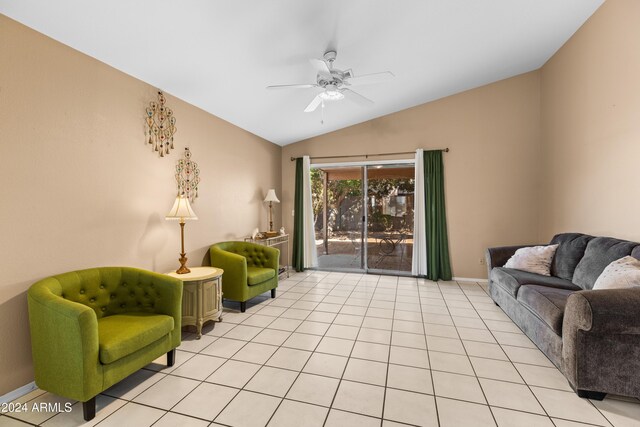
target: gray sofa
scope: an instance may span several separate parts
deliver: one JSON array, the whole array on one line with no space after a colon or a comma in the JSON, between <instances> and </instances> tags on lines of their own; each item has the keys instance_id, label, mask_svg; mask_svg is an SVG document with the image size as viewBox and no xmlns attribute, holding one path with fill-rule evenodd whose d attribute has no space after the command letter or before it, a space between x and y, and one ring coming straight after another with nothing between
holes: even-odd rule
<instances>
[{"instance_id":1,"label":"gray sofa","mask_svg":"<svg viewBox=\"0 0 640 427\"><path fill-rule=\"evenodd\" d=\"M557 234L549 244L559 244L551 266L551 277L502 267L520 246L488 248L486 255L489 277L489 289L491 297L504 311L564 374L579 396L601 400L609 393L640 398L640 288L592 290L595 282L606 266L613 261L628 255L640 259L640 243L574 233Z\"/></svg>"}]
</instances>

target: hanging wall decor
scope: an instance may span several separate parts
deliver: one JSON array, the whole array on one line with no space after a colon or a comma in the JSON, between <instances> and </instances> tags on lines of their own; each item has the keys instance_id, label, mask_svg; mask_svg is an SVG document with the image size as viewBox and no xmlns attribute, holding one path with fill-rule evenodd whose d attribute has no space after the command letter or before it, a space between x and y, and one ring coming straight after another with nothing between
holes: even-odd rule
<instances>
[{"instance_id":1,"label":"hanging wall decor","mask_svg":"<svg viewBox=\"0 0 640 427\"><path fill-rule=\"evenodd\" d=\"M153 150L159 152L160 157L164 157L166 153L169 154L170 150L174 148L174 140L173 136L177 130L175 125L176 121L172 110L165 105L166 99L163 93L159 90L158 95L158 101L152 101L146 109L146 115L148 144L152 144Z\"/></svg>"},{"instance_id":2,"label":"hanging wall decor","mask_svg":"<svg viewBox=\"0 0 640 427\"><path fill-rule=\"evenodd\" d=\"M179 159L176 164L176 172L175 176L178 188L178 193L186 196L192 204L198 196L198 185L200 181L198 164L191 159L191 153L188 147L186 147L183 158Z\"/></svg>"}]
</instances>

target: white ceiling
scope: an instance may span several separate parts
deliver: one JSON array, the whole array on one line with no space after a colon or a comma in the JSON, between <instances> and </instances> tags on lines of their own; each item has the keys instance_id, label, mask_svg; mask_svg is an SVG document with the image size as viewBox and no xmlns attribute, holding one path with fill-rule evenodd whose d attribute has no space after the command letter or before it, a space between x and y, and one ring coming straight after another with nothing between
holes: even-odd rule
<instances>
[{"instance_id":1,"label":"white ceiling","mask_svg":"<svg viewBox=\"0 0 640 427\"><path fill-rule=\"evenodd\" d=\"M272 142L283 145L342 128L541 67L605 0L196 0L139 0L135 1L75 0L0 0L0 12L36 30L182 99ZM268 91L266 85L315 82L315 72L308 59L321 57L328 48L337 49L336 69L352 68L355 75L391 70L396 76L391 82L353 88L376 102L372 107L361 107L347 99L327 104L324 124L320 124L320 108L313 113L304 113L303 109L317 93L317 89Z\"/></svg>"}]
</instances>

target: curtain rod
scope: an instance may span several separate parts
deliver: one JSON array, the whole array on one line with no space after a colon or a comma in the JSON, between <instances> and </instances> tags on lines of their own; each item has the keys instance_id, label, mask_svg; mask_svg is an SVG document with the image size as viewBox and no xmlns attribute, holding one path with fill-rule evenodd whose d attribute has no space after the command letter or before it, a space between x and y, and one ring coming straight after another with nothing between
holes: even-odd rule
<instances>
[{"instance_id":1,"label":"curtain rod","mask_svg":"<svg viewBox=\"0 0 640 427\"><path fill-rule=\"evenodd\" d=\"M411 151L409 152L400 152L390 153L368 154L347 155L335 156L326 156L310 157L310 160L325 159L335 159L339 158L358 157L364 157L366 158L373 157L408 154L415 154L415 151ZM448 148L438 150L446 153L451 150ZM295 161L298 157L290 157L291 161Z\"/></svg>"}]
</instances>

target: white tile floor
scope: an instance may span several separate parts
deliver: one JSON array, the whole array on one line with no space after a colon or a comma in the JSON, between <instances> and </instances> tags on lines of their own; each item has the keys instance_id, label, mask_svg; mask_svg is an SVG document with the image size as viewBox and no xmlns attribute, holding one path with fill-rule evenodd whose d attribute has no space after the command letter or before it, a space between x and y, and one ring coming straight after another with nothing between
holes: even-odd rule
<instances>
[{"instance_id":1,"label":"white tile floor","mask_svg":"<svg viewBox=\"0 0 640 427\"><path fill-rule=\"evenodd\" d=\"M579 398L572 392L563 376L491 300L481 285L471 282L433 282L403 277L317 272L304 272L280 282L276 300L264 295L250 302L246 313L237 313L237 304L229 303L222 323L208 324L201 340L186 332L173 368L166 368L164 356L98 396L98 414L91 423L83 424L81 404L75 402L70 413L31 412L0 415L0 426L152 426L362 426L393 427L411 425L444 426L534 426L564 427L584 425L611 426L640 426L640 401L608 396L602 403ZM23 402L64 402L68 400L37 390L19 399Z\"/></svg>"}]
</instances>

